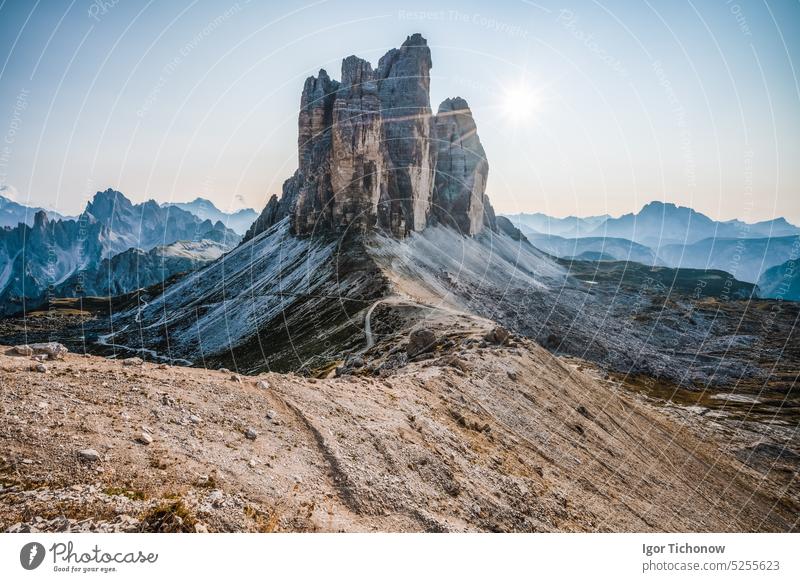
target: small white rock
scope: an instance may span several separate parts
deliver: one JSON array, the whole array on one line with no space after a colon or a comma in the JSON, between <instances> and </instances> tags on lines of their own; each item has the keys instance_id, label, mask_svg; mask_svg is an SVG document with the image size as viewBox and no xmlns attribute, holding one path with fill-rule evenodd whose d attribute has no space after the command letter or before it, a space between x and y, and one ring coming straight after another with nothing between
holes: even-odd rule
<instances>
[{"instance_id":1,"label":"small white rock","mask_svg":"<svg viewBox=\"0 0 800 582\"><path fill-rule=\"evenodd\" d=\"M153 441L153 439L151 435L146 432L142 432L139 437L139 439L138 439L140 443L146 445L150 445Z\"/></svg>"},{"instance_id":2,"label":"small white rock","mask_svg":"<svg viewBox=\"0 0 800 582\"><path fill-rule=\"evenodd\" d=\"M218 489L214 489L216 490L211 491L207 497L207 498L211 503L213 507L218 507L222 505L224 501L224 495L222 491Z\"/></svg>"}]
</instances>

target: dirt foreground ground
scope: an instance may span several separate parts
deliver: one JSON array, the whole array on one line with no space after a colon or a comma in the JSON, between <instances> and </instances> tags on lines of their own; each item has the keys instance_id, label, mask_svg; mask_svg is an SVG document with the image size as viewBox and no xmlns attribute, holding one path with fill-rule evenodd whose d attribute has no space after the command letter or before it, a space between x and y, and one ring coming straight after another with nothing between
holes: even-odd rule
<instances>
[{"instance_id":1,"label":"dirt foreground ground","mask_svg":"<svg viewBox=\"0 0 800 582\"><path fill-rule=\"evenodd\" d=\"M534 343L517 337L507 345L487 345L463 334L421 361L412 362L384 376L365 373L318 379L288 374L238 376L233 373L67 354L63 359L41 363L0 347L0 523L0 531L785 531L797 529L798 503L785 487L737 459L725 443L697 430L694 424L606 381L579 363L558 359Z\"/></svg>"}]
</instances>

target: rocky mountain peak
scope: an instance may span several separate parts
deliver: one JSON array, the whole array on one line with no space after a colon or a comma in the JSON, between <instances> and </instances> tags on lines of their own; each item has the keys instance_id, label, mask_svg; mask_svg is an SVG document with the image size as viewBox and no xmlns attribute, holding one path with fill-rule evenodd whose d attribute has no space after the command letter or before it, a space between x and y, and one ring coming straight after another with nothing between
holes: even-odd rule
<instances>
[{"instance_id":1,"label":"rocky mountain peak","mask_svg":"<svg viewBox=\"0 0 800 582\"><path fill-rule=\"evenodd\" d=\"M641 213L650 212L660 212L687 211L691 211L691 209L677 205L671 202L666 202L658 200L650 201L642 207Z\"/></svg>"},{"instance_id":2,"label":"rocky mountain peak","mask_svg":"<svg viewBox=\"0 0 800 582\"><path fill-rule=\"evenodd\" d=\"M388 163L380 210L380 225L396 236L404 236L410 232L424 229L429 220L435 168L435 148L432 142L433 132L432 114L429 95L430 85L431 53L424 38L417 33L406 39L401 48L389 51L379 62L381 112Z\"/></svg>"},{"instance_id":3,"label":"rocky mountain peak","mask_svg":"<svg viewBox=\"0 0 800 582\"><path fill-rule=\"evenodd\" d=\"M464 234L474 235L486 227L495 228L494 216L485 194L488 165L469 107L462 98L447 99L441 106L442 119L433 115L430 104L431 52L421 34L412 34L401 46L386 53L374 69L368 61L351 55L342 61L341 82L333 81L324 69L306 80L302 91L298 121L298 171L284 183L281 198L273 196L244 238L252 238L289 215L292 234L301 236L349 230L364 232L377 228L399 238L424 229L431 223L440 223L460 229ZM442 210L435 210L434 191L438 191ZM448 175L437 176L439 155L444 161L440 170ZM437 134L439 125L446 141Z\"/></svg>"},{"instance_id":4,"label":"rocky mountain peak","mask_svg":"<svg viewBox=\"0 0 800 582\"><path fill-rule=\"evenodd\" d=\"M302 93L298 123L299 129L298 140L299 172L307 171L312 157L313 150L320 142L325 140L331 124L331 112L333 102L339 83L331 80L325 70L321 69L317 77L312 76L306 79ZM327 147L323 145L323 150Z\"/></svg>"},{"instance_id":5,"label":"rocky mountain peak","mask_svg":"<svg viewBox=\"0 0 800 582\"><path fill-rule=\"evenodd\" d=\"M437 151L436 177L433 195L434 208L433 215L438 222L456 228L465 234L472 235L481 231L485 225L495 228L494 216L484 193L488 174L488 165L485 152L478 137L476 125L466 100L460 97L446 99L439 107L435 120Z\"/></svg>"},{"instance_id":6,"label":"rocky mountain peak","mask_svg":"<svg viewBox=\"0 0 800 582\"><path fill-rule=\"evenodd\" d=\"M90 214L102 222L108 222L116 212L117 215L124 209L132 207L132 203L120 192L109 188L104 191L98 191L90 202L86 205L86 213Z\"/></svg>"},{"instance_id":7,"label":"rocky mountain peak","mask_svg":"<svg viewBox=\"0 0 800 582\"><path fill-rule=\"evenodd\" d=\"M37 230L44 230L47 226L49 224L49 220L46 211L40 210L35 213L34 218L34 224L33 228Z\"/></svg>"},{"instance_id":8,"label":"rocky mountain peak","mask_svg":"<svg viewBox=\"0 0 800 582\"><path fill-rule=\"evenodd\" d=\"M354 55L351 55L343 60L342 64L341 85L345 87L359 86L363 83L371 83L374 87L374 81L372 67L369 62Z\"/></svg>"}]
</instances>

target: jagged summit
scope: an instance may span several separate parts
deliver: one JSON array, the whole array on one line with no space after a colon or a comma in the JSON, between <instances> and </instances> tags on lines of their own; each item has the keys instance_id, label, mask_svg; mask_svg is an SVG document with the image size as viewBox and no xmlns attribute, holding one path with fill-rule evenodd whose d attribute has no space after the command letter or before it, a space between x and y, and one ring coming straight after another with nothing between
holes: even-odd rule
<instances>
[{"instance_id":1,"label":"jagged summit","mask_svg":"<svg viewBox=\"0 0 800 582\"><path fill-rule=\"evenodd\" d=\"M48 225L49 221L46 211L42 210L38 210L34 216L34 229L43 230Z\"/></svg>"},{"instance_id":2,"label":"jagged summit","mask_svg":"<svg viewBox=\"0 0 800 582\"><path fill-rule=\"evenodd\" d=\"M460 97L446 99L439 107L435 120L437 154L436 177L433 195L434 205L434 217L442 224L454 227L466 234L474 234L481 231L484 226L495 230L494 213L485 194L485 188L488 175L488 162L477 132L477 128L466 100Z\"/></svg>"},{"instance_id":3,"label":"jagged summit","mask_svg":"<svg viewBox=\"0 0 800 582\"><path fill-rule=\"evenodd\" d=\"M350 56L342 60L341 81L332 80L324 69L306 80L302 91L298 121L298 171L284 183L281 197L274 196L245 236L247 240L266 230L285 217L290 216L291 232L296 235L309 235L352 230L362 232L377 229L399 238L422 230L432 223L439 223L459 229L463 234L474 235L487 227L495 230L494 216L485 194L488 165L471 112L465 100L459 97L445 100L435 116L430 107L430 84L431 54L426 41L420 34L413 34L397 49L392 49L379 60L377 68L358 56Z\"/></svg>"},{"instance_id":4,"label":"jagged summit","mask_svg":"<svg viewBox=\"0 0 800 582\"><path fill-rule=\"evenodd\" d=\"M87 213L102 221L108 221L115 213L121 213L133 205L121 192L109 188L104 191L98 191L94 196L92 200L88 202L85 211Z\"/></svg>"},{"instance_id":5,"label":"jagged summit","mask_svg":"<svg viewBox=\"0 0 800 582\"><path fill-rule=\"evenodd\" d=\"M283 185L281 196L273 195L238 248L146 300L143 306L115 315L114 344L191 362L247 369L317 370L363 349L373 336L363 325L374 307L403 295L411 306L447 304L447 312L462 313L472 305L462 298L488 286L489 294L502 297L512 275L526 269L525 288L560 284L565 271L528 244L510 223L501 222L500 230L485 193L488 165L470 108L461 96L445 100L434 114L430 104L430 50L421 35L413 35L374 65L354 55L343 59L340 80L333 80L324 69L304 82L298 117L298 169Z\"/></svg>"}]
</instances>

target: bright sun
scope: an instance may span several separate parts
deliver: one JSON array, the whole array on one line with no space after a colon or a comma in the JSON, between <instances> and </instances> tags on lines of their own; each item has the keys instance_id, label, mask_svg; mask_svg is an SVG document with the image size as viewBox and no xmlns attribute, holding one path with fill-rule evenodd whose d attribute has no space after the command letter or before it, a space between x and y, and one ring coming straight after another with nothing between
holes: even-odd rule
<instances>
[{"instance_id":1,"label":"bright sun","mask_svg":"<svg viewBox=\"0 0 800 582\"><path fill-rule=\"evenodd\" d=\"M539 100L535 91L522 85L514 87L510 87L505 90L503 97L502 107L504 114L514 121L521 122L532 119L539 105Z\"/></svg>"}]
</instances>

